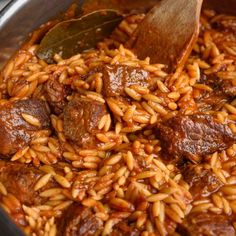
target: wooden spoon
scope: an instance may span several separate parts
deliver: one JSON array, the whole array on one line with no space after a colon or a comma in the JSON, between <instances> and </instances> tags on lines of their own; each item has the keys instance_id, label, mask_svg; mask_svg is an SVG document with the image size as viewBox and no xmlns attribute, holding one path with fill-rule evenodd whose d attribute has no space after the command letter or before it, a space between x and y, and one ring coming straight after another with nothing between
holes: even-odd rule
<instances>
[{"instance_id":1,"label":"wooden spoon","mask_svg":"<svg viewBox=\"0 0 236 236\"><path fill-rule=\"evenodd\" d=\"M162 63L168 65L168 70L172 71L177 67L183 67L189 55L190 54L197 39L199 31L199 21L202 3L202 0L164 0L157 4L146 16L132 36L130 41L127 44L137 55L141 59L145 59L146 57L150 57L152 63Z\"/></svg>"}]
</instances>

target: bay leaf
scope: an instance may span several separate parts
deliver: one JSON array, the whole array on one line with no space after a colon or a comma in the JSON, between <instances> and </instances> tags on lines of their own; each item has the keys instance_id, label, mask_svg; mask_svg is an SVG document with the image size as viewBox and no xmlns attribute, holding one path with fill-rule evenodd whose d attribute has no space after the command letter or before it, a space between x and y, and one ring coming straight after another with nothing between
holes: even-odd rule
<instances>
[{"instance_id":1,"label":"bay leaf","mask_svg":"<svg viewBox=\"0 0 236 236\"><path fill-rule=\"evenodd\" d=\"M55 54L61 55L63 59L69 58L70 57L85 50L95 47L97 43L101 41L105 38L109 36L122 20L123 18L117 11L113 10L107 10L103 10L95 11L89 14L85 15L78 19L69 20L65 21L59 23L50 30L44 37L41 41L39 47L37 51L37 56L42 59L49 63L53 63L54 62L53 58Z\"/></svg>"}]
</instances>

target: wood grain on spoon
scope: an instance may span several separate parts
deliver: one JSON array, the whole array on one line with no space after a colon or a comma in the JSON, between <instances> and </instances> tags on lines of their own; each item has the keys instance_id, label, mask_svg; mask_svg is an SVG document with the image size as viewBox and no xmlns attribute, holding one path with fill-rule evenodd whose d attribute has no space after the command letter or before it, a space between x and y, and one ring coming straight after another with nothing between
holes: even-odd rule
<instances>
[{"instance_id":1,"label":"wood grain on spoon","mask_svg":"<svg viewBox=\"0 0 236 236\"><path fill-rule=\"evenodd\" d=\"M145 59L146 57L150 57L152 63L162 63L168 65L169 71L173 71L177 66L183 66L192 50L193 47L197 39L199 31L199 21L202 3L202 0L164 0L157 4L146 16L142 22L138 27L130 41L126 45L133 49L140 59Z\"/></svg>"}]
</instances>

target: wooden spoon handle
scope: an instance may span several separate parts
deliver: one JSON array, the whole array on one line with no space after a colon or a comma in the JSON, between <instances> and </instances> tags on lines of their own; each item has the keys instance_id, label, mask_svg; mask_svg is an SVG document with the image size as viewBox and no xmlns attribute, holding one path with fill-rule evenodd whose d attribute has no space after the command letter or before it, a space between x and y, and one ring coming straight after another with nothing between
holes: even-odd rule
<instances>
[{"instance_id":1,"label":"wooden spoon handle","mask_svg":"<svg viewBox=\"0 0 236 236\"><path fill-rule=\"evenodd\" d=\"M192 50L193 47L197 39L199 31L199 21L202 3L202 0L164 0L159 3L147 14L145 18L139 26L130 41L126 45L133 49L140 59L150 57L152 63L160 63L167 64L170 71L176 68L176 66L183 66Z\"/></svg>"}]
</instances>

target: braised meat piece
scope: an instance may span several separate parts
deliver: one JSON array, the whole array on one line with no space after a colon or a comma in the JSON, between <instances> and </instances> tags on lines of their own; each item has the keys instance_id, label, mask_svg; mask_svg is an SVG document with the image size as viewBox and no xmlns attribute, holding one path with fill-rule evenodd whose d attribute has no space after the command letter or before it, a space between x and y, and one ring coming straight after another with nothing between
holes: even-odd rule
<instances>
[{"instance_id":1,"label":"braised meat piece","mask_svg":"<svg viewBox=\"0 0 236 236\"><path fill-rule=\"evenodd\" d=\"M77 203L74 203L66 210L62 216L60 221L59 222L59 229L58 234L62 236L96 236L100 235L102 228L103 223L101 219L100 219L94 214L90 208L81 206Z\"/></svg>"},{"instance_id":2,"label":"braised meat piece","mask_svg":"<svg viewBox=\"0 0 236 236\"><path fill-rule=\"evenodd\" d=\"M55 114L61 114L64 108L67 103L67 99L66 98L70 93L70 89L69 87L62 84L56 79L50 79L44 84L45 97L50 106L50 107Z\"/></svg>"},{"instance_id":3,"label":"braised meat piece","mask_svg":"<svg viewBox=\"0 0 236 236\"><path fill-rule=\"evenodd\" d=\"M192 213L185 218L182 224L178 226L177 230L180 235L189 236L227 236L235 236L236 232L231 222L229 217L223 214L219 215L212 213L208 213L200 212L198 213Z\"/></svg>"},{"instance_id":4,"label":"braised meat piece","mask_svg":"<svg viewBox=\"0 0 236 236\"><path fill-rule=\"evenodd\" d=\"M5 156L13 154L30 143L33 133L41 129L45 129L49 128L50 122L49 112L45 102L41 100L33 99L28 99L26 100L20 100L12 102L8 102L0 106L0 135L1 139L0 146L0 154ZM38 124L34 125L26 121L22 115L28 115L32 116L37 119Z\"/></svg>"},{"instance_id":5,"label":"braised meat piece","mask_svg":"<svg viewBox=\"0 0 236 236\"><path fill-rule=\"evenodd\" d=\"M100 120L103 116L107 114L106 106L103 103L87 98L77 96L72 99L64 109L64 132L66 137L80 146L86 147L94 145L95 139L95 135L98 131L98 124Z\"/></svg>"},{"instance_id":6,"label":"braised meat piece","mask_svg":"<svg viewBox=\"0 0 236 236\"><path fill-rule=\"evenodd\" d=\"M108 97L121 96L126 96L124 89L133 85L140 85L145 87L149 87L150 85L149 77L149 73L146 71L139 68L131 67L120 65L108 65L104 67L103 72L103 78L104 88L103 92L104 96Z\"/></svg>"},{"instance_id":7,"label":"braised meat piece","mask_svg":"<svg viewBox=\"0 0 236 236\"><path fill-rule=\"evenodd\" d=\"M7 190L7 192L12 194L17 197L19 201L23 204L30 205L39 205L43 203L44 199L39 196L39 192L34 191L34 187L37 181L46 173L32 166L24 164L13 162L0 161L0 182L2 182ZM47 188L58 186L52 179L45 187L41 189L42 191Z\"/></svg>"},{"instance_id":8,"label":"braised meat piece","mask_svg":"<svg viewBox=\"0 0 236 236\"><path fill-rule=\"evenodd\" d=\"M141 235L140 231L136 228L134 227L136 226L129 226L125 221L124 223L123 221L119 223L114 226L112 232L111 231L110 236L137 236Z\"/></svg>"},{"instance_id":9,"label":"braised meat piece","mask_svg":"<svg viewBox=\"0 0 236 236\"><path fill-rule=\"evenodd\" d=\"M236 96L236 87L233 83L233 81L229 80L225 80L221 79L214 74L208 75L202 74L201 77L200 82L205 84L209 86L213 89L215 93L222 94L222 92L225 96L232 97Z\"/></svg>"},{"instance_id":10,"label":"braised meat piece","mask_svg":"<svg viewBox=\"0 0 236 236\"><path fill-rule=\"evenodd\" d=\"M230 97L232 97L232 98L236 96L236 85L234 83L236 82L232 83L234 82L229 80L224 80L223 84L222 85L222 91L227 95Z\"/></svg>"},{"instance_id":11,"label":"braised meat piece","mask_svg":"<svg viewBox=\"0 0 236 236\"><path fill-rule=\"evenodd\" d=\"M157 134L158 134L163 152L168 155L174 157L184 157L194 162L200 161L202 156L226 149L233 144L236 139L236 135L232 133L231 129L226 125L220 123L215 120L211 115L201 114L196 114L192 115L178 115L164 122L157 125Z\"/></svg>"},{"instance_id":12,"label":"braised meat piece","mask_svg":"<svg viewBox=\"0 0 236 236\"><path fill-rule=\"evenodd\" d=\"M226 103L231 100L221 92L219 91L215 91L210 93L204 94L201 98L197 100L197 105L198 109L202 112L210 110L214 110L217 111L221 109L224 105Z\"/></svg>"},{"instance_id":13,"label":"braised meat piece","mask_svg":"<svg viewBox=\"0 0 236 236\"><path fill-rule=\"evenodd\" d=\"M220 110L222 107L226 102L230 102L236 95L236 87L234 83L233 85L233 81L227 80L223 80L219 78L215 75L206 75L202 73L201 77L200 82L201 83L205 84L211 87L213 90L212 92L208 92L202 93L202 96L196 101L198 106L199 110L203 111L212 109L215 110Z\"/></svg>"},{"instance_id":14,"label":"braised meat piece","mask_svg":"<svg viewBox=\"0 0 236 236\"><path fill-rule=\"evenodd\" d=\"M218 190L222 185L220 181L216 176L211 170L203 169L204 168L200 165L188 164L183 169L182 174L185 181L189 184L190 188L189 190L193 197L193 199L196 199L200 197L206 197L210 195L212 193Z\"/></svg>"}]
</instances>

